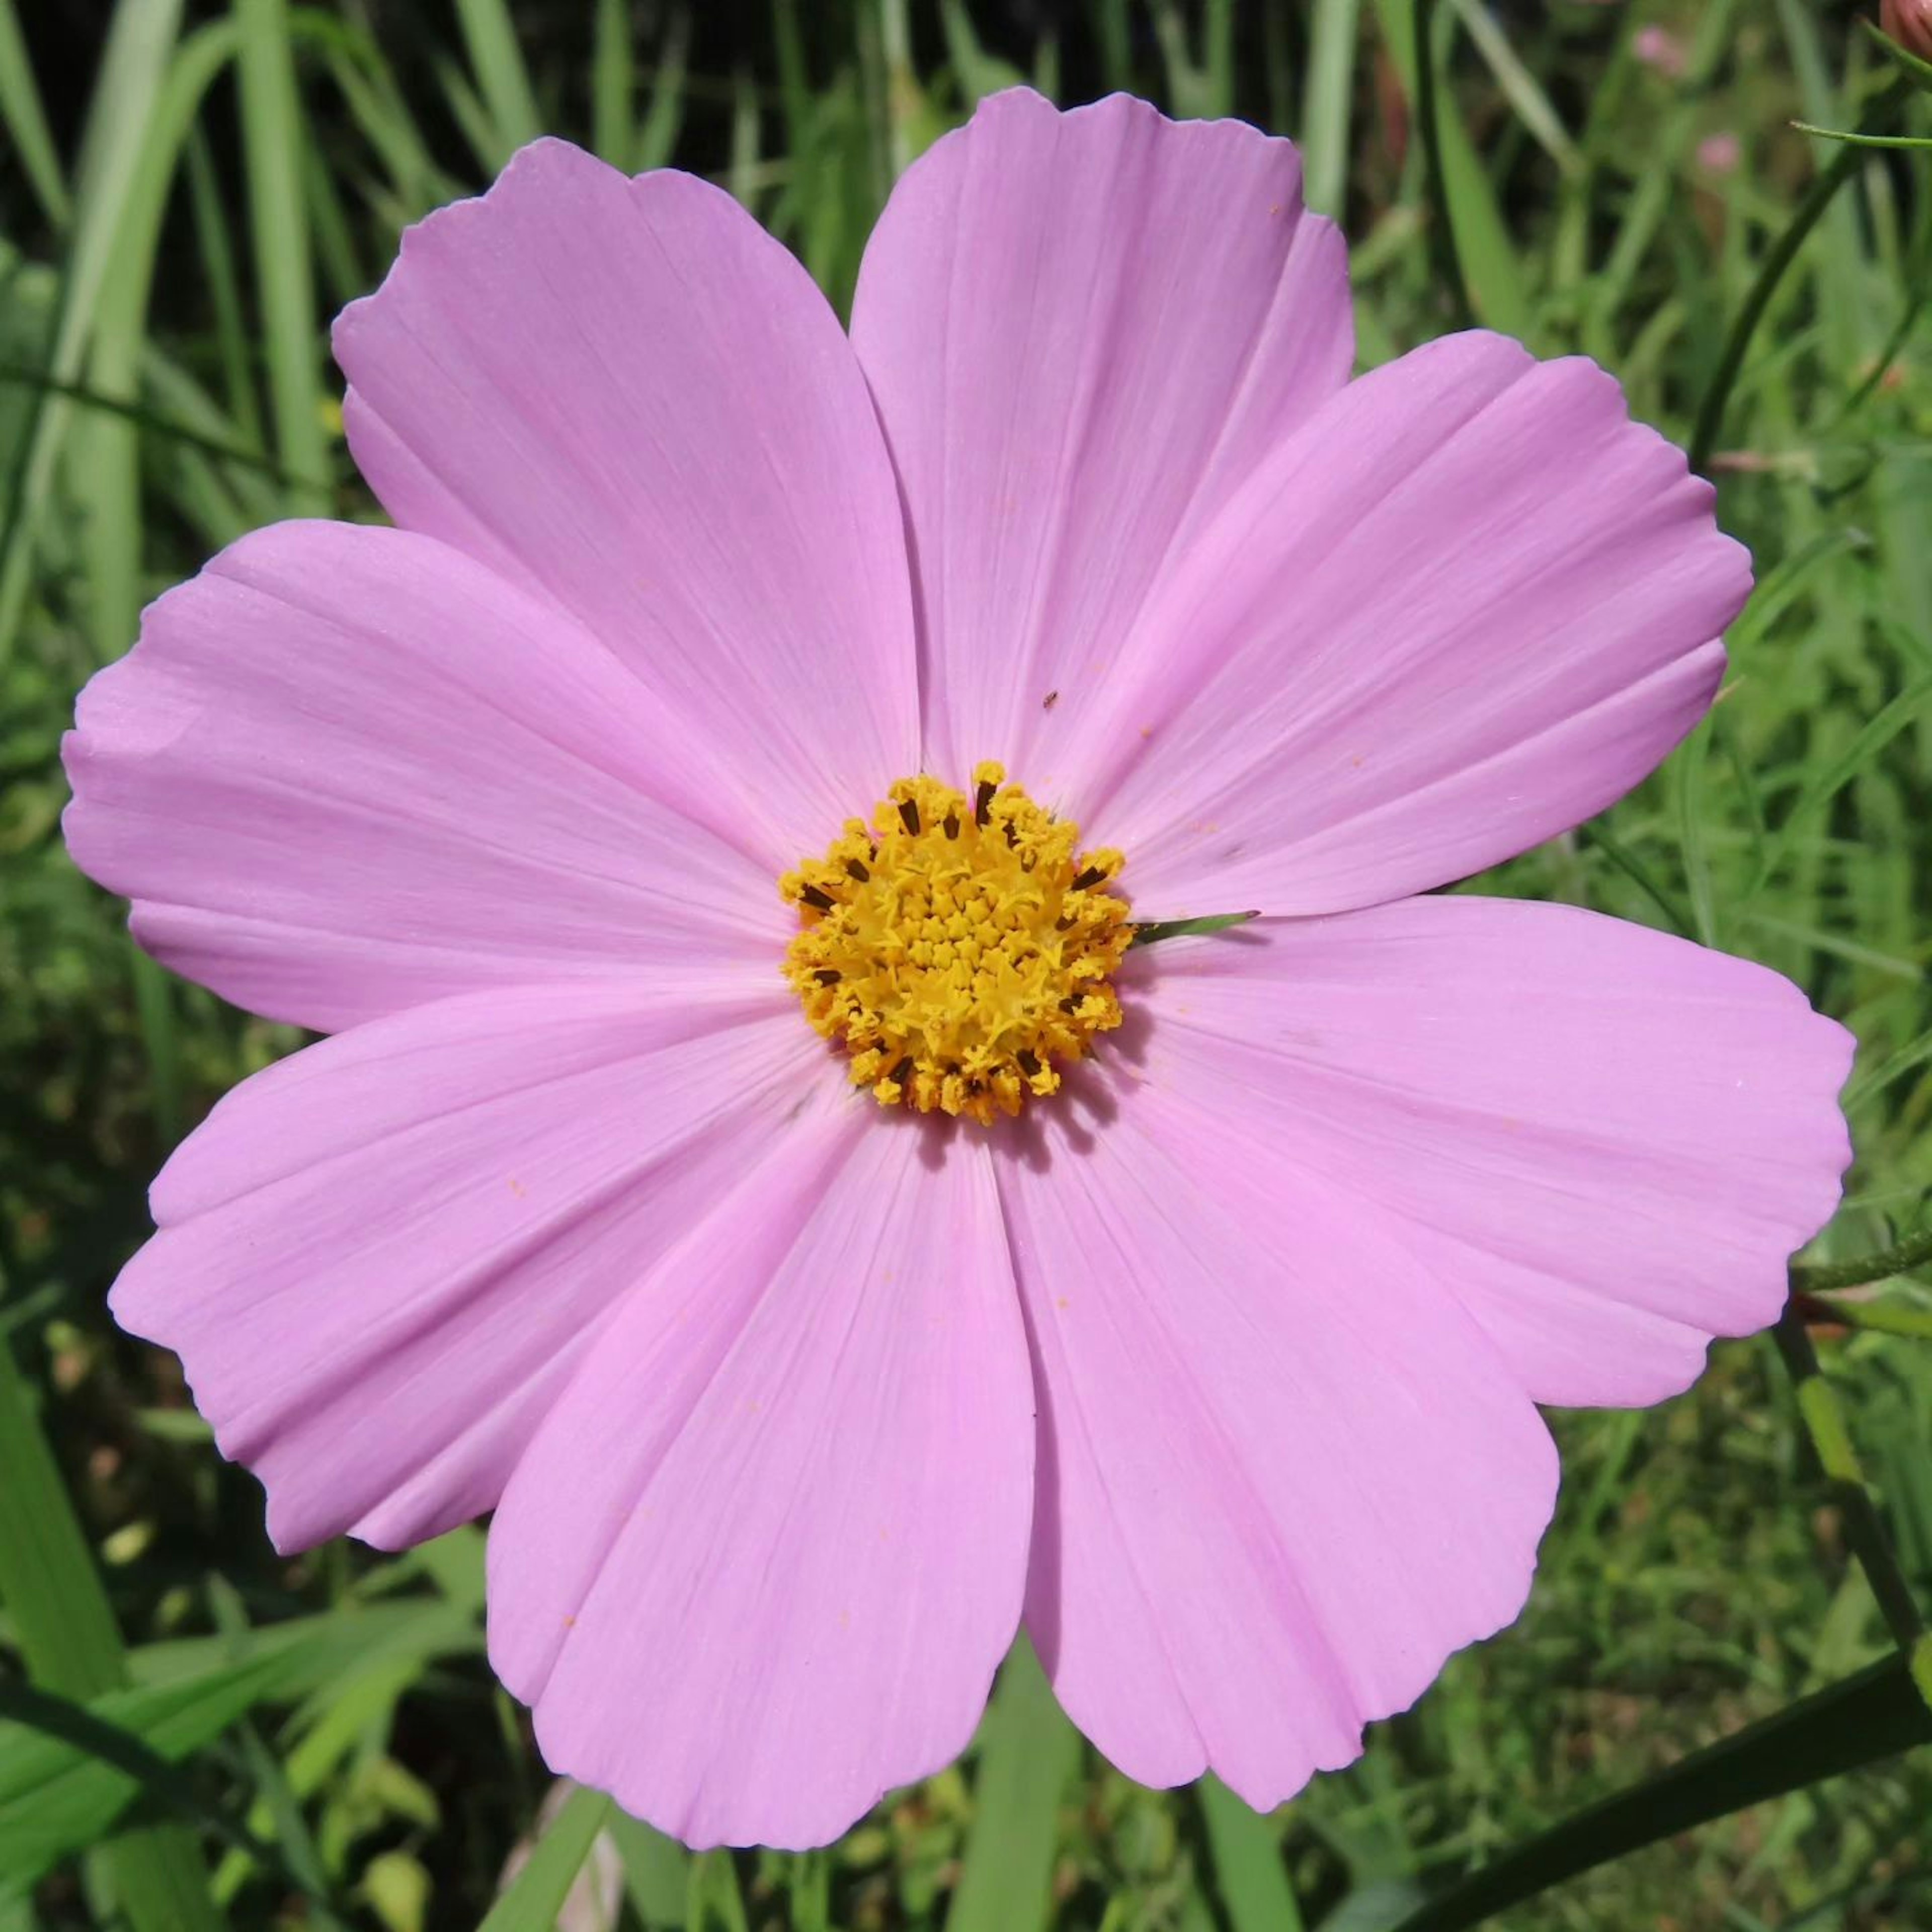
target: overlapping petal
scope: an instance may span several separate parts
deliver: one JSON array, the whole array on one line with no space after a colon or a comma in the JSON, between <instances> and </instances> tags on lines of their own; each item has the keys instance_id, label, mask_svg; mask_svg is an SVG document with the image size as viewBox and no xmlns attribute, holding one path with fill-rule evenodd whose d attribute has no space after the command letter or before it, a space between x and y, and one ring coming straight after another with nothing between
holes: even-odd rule
<instances>
[{"instance_id":1,"label":"overlapping petal","mask_svg":"<svg viewBox=\"0 0 1932 1932\"><path fill-rule=\"evenodd\" d=\"M950 1144L849 1094L814 1138L802 1136L662 1263L604 1335L516 1470L490 1533L490 1657L506 1685L535 1709L538 1739L553 1768L614 1792L625 1808L693 1844L819 1844L843 1832L886 1788L938 1769L968 1742L1018 1617L1031 1499L1033 1390L986 1146L963 1134Z\"/></svg>"},{"instance_id":2,"label":"overlapping petal","mask_svg":"<svg viewBox=\"0 0 1932 1932\"><path fill-rule=\"evenodd\" d=\"M1001 758L1042 796L1055 791L1068 746L1097 701L1121 642L1164 566L1270 450L1344 382L1353 351L1344 247L1333 225L1304 211L1300 158L1292 146L1236 122L1178 124L1123 96L1065 114L1018 88L983 101L968 128L943 138L901 181L868 245L853 312L853 338L878 402L904 490L922 615L926 766L956 783L981 758Z\"/></svg>"},{"instance_id":3,"label":"overlapping petal","mask_svg":"<svg viewBox=\"0 0 1932 1932\"><path fill-rule=\"evenodd\" d=\"M544 980L620 977L650 964L771 960L786 925L770 874L730 841L734 827L707 831L662 802L702 782L692 748L668 733L638 682L560 610L434 540L392 530L309 522L276 526L244 538L148 609L138 647L87 686L65 754L75 795L64 827L75 859L99 882L134 899L136 936L168 964L254 1011L328 1030L470 988Z\"/></svg>"},{"instance_id":4,"label":"overlapping petal","mask_svg":"<svg viewBox=\"0 0 1932 1932\"><path fill-rule=\"evenodd\" d=\"M1318 1174L1282 1162L1248 1109L1175 1075L1156 1036L1144 1073L1114 1053L1112 1078L1084 1073L1064 1111L1042 1110L1034 1142L999 1170L1016 1268L1028 1312L1040 1402L1040 1466L1026 1622L1062 1702L1078 1724L1122 1770L1145 1783L1171 1785L1210 1768L1262 1809L1358 1754L1364 1724L1407 1707L1454 1649L1509 1622L1520 1609L1556 1489L1556 1452L1538 1414L1490 1340L1392 1232Z\"/></svg>"},{"instance_id":5,"label":"overlapping petal","mask_svg":"<svg viewBox=\"0 0 1932 1932\"><path fill-rule=\"evenodd\" d=\"M706 791L775 871L790 864L917 763L916 667L901 512L890 463L858 362L832 312L797 261L720 189L670 170L632 180L566 143L545 140L520 151L487 196L440 211L406 232L398 262L376 294L350 306L335 325L334 350L351 385L344 415L358 464L398 524L441 538L552 597L618 656L651 693L661 734L694 739L712 766Z\"/></svg>"},{"instance_id":6,"label":"overlapping petal","mask_svg":"<svg viewBox=\"0 0 1932 1932\"><path fill-rule=\"evenodd\" d=\"M1617 383L1587 361L1540 363L1505 338L1477 333L1444 338L1355 382L1276 453L1175 564L1112 664L1101 710L1087 722L1063 776L1074 815L1131 854L1126 885L1149 916L1255 908L1274 914L1324 913L1396 898L1467 875L1574 825L1612 802L1646 775L1704 712L1722 675L1721 633L1749 594L1749 558L1716 529L1710 486L1688 474L1682 454L1628 416Z\"/></svg>"},{"instance_id":7,"label":"overlapping petal","mask_svg":"<svg viewBox=\"0 0 1932 1932\"><path fill-rule=\"evenodd\" d=\"M1137 993L1152 1017L1147 1078L1194 1102L1204 1136L1212 1112L1238 1126L1254 1157L1319 1174L1365 1227L1394 1234L1433 1280L1462 1300L1538 1402L1646 1404L1682 1390L1700 1372L1710 1337L1751 1333L1773 1321L1785 1300L1787 1258L1830 1217L1850 1151L1838 1100L1854 1042L1784 978L1753 963L1574 908L1449 895L1314 921L1264 921L1233 939L1164 947Z\"/></svg>"},{"instance_id":8,"label":"overlapping petal","mask_svg":"<svg viewBox=\"0 0 1932 1932\"><path fill-rule=\"evenodd\" d=\"M122 1326L176 1351L224 1454L251 1467L267 1486L270 1533L286 1550L347 1531L382 1546L402 1547L494 1507L510 1468L576 1364L602 1346L610 1316L718 1196L781 1157L803 1097L837 1084L768 974L722 972L682 980L638 968L632 983L541 986L474 994L417 1008L327 1040L254 1076L230 1094L170 1160L152 1192L158 1232L121 1275L111 1301Z\"/></svg>"}]
</instances>

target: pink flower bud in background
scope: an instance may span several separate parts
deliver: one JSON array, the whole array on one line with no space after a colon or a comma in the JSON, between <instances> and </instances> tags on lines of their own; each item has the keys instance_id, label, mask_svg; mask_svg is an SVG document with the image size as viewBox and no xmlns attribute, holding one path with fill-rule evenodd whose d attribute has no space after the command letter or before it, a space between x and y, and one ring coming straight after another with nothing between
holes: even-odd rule
<instances>
[{"instance_id":1,"label":"pink flower bud in background","mask_svg":"<svg viewBox=\"0 0 1932 1932\"><path fill-rule=\"evenodd\" d=\"M1700 141L1695 152L1698 168L1708 174L1726 176L1736 171L1742 157L1739 136L1731 130L1720 130L1708 136Z\"/></svg>"},{"instance_id":2,"label":"pink flower bud in background","mask_svg":"<svg viewBox=\"0 0 1932 1932\"><path fill-rule=\"evenodd\" d=\"M1882 0L1880 18L1882 30L1900 46L1922 59L1932 60L1932 0Z\"/></svg>"},{"instance_id":3,"label":"pink flower bud in background","mask_svg":"<svg viewBox=\"0 0 1932 1932\"><path fill-rule=\"evenodd\" d=\"M1688 64L1684 46L1678 38L1662 26L1650 25L1640 28L1632 44L1636 58L1658 73L1671 79L1682 78Z\"/></svg>"}]
</instances>

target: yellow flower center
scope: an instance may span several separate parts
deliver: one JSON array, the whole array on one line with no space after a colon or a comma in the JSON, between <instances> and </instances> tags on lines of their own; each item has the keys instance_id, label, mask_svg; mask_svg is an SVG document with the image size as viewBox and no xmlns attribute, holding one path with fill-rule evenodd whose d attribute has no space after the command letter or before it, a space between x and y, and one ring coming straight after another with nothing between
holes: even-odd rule
<instances>
[{"instance_id":1,"label":"yellow flower center","mask_svg":"<svg viewBox=\"0 0 1932 1932\"><path fill-rule=\"evenodd\" d=\"M1078 853L1078 827L1044 810L990 761L976 767L973 800L928 776L898 780L868 824L851 818L822 860L808 860L779 882L783 896L800 909L801 929L788 950L784 970L815 1030L844 1044L854 1084L870 1088L880 1102L964 1116L985 1124L1060 1088L1061 1066L1081 1059L1095 1035L1120 1025L1122 1012L1110 978L1133 938L1126 901L1110 887L1124 861L1116 850Z\"/></svg>"}]
</instances>

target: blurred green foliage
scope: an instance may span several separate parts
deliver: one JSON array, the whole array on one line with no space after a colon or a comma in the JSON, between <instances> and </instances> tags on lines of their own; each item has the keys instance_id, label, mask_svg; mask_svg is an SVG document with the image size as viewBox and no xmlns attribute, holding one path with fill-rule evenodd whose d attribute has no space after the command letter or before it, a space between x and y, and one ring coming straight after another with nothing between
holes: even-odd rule
<instances>
[{"instance_id":1,"label":"blurred green foliage","mask_svg":"<svg viewBox=\"0 0 1932 1932\"><path fill-rule=\"evenodd\" d=\"M1024 77L1066 100L1129 87L1184 115L1238 113L1303 140L1312 200L1351 233L1363 361L1378 362L1449 326L1414 131L1418 50L1411 0L998 4L543 4L100 0L20 13L0 4L0 1652L139 1749L118 1760L0 1715L0 1932L93 1926L472 1928L484 1918L550 1785L518 1712L482 1664L480 1533L464 1531L400 1560L340 1545L286 1562L268 1549L254 1484L218 1460L170 1360L115 1334L104 1291L146 1228L142 1190L172 1142L234 1081L298 1042L151 968L60 848L58 742L79 684L130 640L140 604L247 528L292 512L373 513L343 450L326 319L381 274L406 222L483 182L522 140L554 130L634 169L673 162L718 178L794 248L842 307L894 175L984 92ZM1220 1792L1148 1793L1112 1773L1066 1731L1029 1658L1010 1666L975 1753L811 1858L684 1854L589 1798L546 1805L553 1826L489 1924L544 1925L595 1926L1092 1928L1388 1928L1432 1883L1886 1651L1886 1634L1803 1449L1786 1384L1765 1344L1724 1345L1696 1392L1657 1412L1559 1417L1568 1480L1529 1610L1516 1630L1456 1661L1413 1714L1377 1729L1363 1762L1262 1821ZM1873 152L1806 244L1754 342L1719 440L1723 519L1756 553L1760 581L1716 713L1658 778L1600 821L1485 882L1669 926L1778 967L1860 1035L1851 1196L1820 1252L1856 1252L1914 1227L1926 1199L1932 717L1932 214L1919 155ZM1754 275L1822 161L1791 121L1852 125L1882 65L1843 8L1729 0L1446 0L1436 8L1444 185L1475 311L1545 353L1588 353L1622 378L1637 412L1683 438ZM1923 1752L1765 1805L1588 1875L1508 1916L1532 1932L1870 1932L1932 1922L1932 1768ZM1862 1330L1824 1349L1908 1577L1932 1586L1932 1354L1913 1334Z\"/></svg>"}]
</instances>

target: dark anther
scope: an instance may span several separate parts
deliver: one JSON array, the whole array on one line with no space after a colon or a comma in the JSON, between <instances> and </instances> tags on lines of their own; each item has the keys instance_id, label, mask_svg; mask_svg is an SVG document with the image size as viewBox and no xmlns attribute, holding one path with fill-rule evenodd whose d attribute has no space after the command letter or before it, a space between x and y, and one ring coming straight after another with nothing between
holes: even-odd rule
<instances>
[{"instance_id":1,"label":"dark anther","mask_svg":"<svg viewBox=\"0 0 1932 1932\"><path fill-rule=\"evenodd\" d=\"M1049 712L1058 700L1059 693L1056 689L1048 692L1042 701L1042 709Z\"/></svg>"},{"instance_id":2,"label":"dark anther","mask_svg":"<svg viewBox=\"0 0 1932 1932\"><path fill-rule=\"evenodd\" d=\"M1104 880L1107 875L1100 868L1089 866L1077 874L1071 883L1070 890L1078 891L1088 890Z\"/></svg>"},{"instance_id":3,"label":"dark anther","mask_svg":"<svg viewBox=\"0 0 1932 1932\"><path fill-rule=\"evenodd\" d=\"M903 1085L914 1067L914 1061L913 1056L907 1056L901 1060L887 1077L895 1083Z\"/></svg>"},{"instance_id":4,"label":"dark anther","mask_svg":"<svg viewBox=\"0 0 1932 1932\"><path fill-rule=\"evenodd\" d=\"M1030 1079L1038 1077L1041 1071L1041 1064L1036 1055L1030 1049L1022 1049L1015 1057L1022 1070Z\"/></svg>"},{"instance_id":5,"label":"dark anther","mask_svg":"<svg viewBox=\"0 0 1932 1932\"><path fill-rule=\"evenodd\" d=\"M908 832L914 836L918 835L922 826L916 801L909 799L902 802L899 807L900 816Z\"/></svg>"},{"instance_id":6,"label":"dark anther","mask_svg":"<svg viewBox=\"0 0 1932 1932\"><path fill-rule=\"evenodd\" d=\"M825 968L816 970L814 976L819 985L828 986L841 982L842 975L838 969Z\"/></svg>"},{"instance_id":7,"label":"dark anther","mask_svg":"<svg viewBox=\"0 0 1932 1932\"><path fill-rule=\"evenodd\" d=\"M1082 998L1078 995L1063 998L1059 1003L1060 1010L1070 1015L1077 1014L1082 1004Z\"/></svg>"},{"instance_id":8,"label":"dark anther","mask_svg":"<svg viewBox=\"0 0 1932 1932\"><path fill-rule=\"evenodd\" d=\"M868 881L871 875L868 869L864 864L855 859L848 859L845 862L844 868L848 875L857 882L862 884Z\"/></svg>"},{"instance_id":9,"label":"dark anther","mask_svg":"<svg viewBox=\"0 0 1932 1932\"><path fill-rule=\"evenodd\" d=\"M1020 868L1024 874L1029 874L1037 867L1038 854L1036 850L1030 848L1021 852L1019 860Z\"/></svg>"},{"instance_id":10,"label":"dark anther","mask_svg":"<svg viewBox=\"0 0 1932 1932\"><path fill-rule=\"evenodd\" d=\"M800 897L804 903L820 911L828 911L832 909L834 902L828 895L816 886L807 885L801 890Z\"/></svg>"},{"instance_id":11,"label":"dark anther","mask_svg":"<svg viewBox=\"0 0 1932 1932\"><path fill-rule=\"evenodd\" d=\"M950 812L942 824L945 835L949 840L956 840L959 835L960 823L956 813Z\"/></svg>"},{"instance_id":12,"label":"dark anther","mask_svg":"<svg viewBox=\"0 0 1932 1932\"><path fill-rule=\"evenodd\" d=\"M1006 823L1004 829L1006 841L1010 848L1017 848L1018 842L1017 832L1012 823L1010 820Z\"/></svg>"},{"instance_id":13,"label":"dark anther","mask_svg":"<svg viewBox=\"0 0 1932 1932\"><path fill-rule=\"evenodd\" d=\"M1063 915L1055 921L1055 930L1063 932L1072 929L1076 922L1071 916Z\"/></svg>"},{"instance_id":14,"label":"dark anther","mask_svg":"<svg viewBox=\"0 0 1932 1932\"><path fill-rule=\"evenodd\" d=\"M988 823L990 804L995 794L996 787L991 782L980 782L976 787L974 806L974 818L976 824L982 827Z\"/></svg>"}]
</instances>

